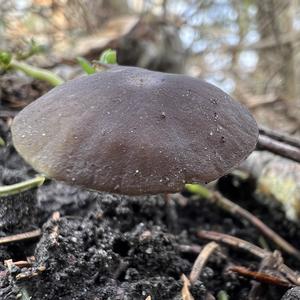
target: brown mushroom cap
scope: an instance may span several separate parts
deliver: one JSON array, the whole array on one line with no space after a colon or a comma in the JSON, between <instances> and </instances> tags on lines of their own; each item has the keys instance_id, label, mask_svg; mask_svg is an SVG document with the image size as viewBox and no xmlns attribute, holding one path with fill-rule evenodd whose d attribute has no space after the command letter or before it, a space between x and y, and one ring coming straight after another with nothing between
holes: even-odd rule
<instances>
[{"instance_id":1,"label":"brown mushroom cap","mask_svg":"<svg viewBox=\"0 0 300 300\"><path fill-rule=\"evenodd\" d=\"M247 157L255 148L258 136L257 124L247 109L233 100L220 89L204 81L186 76L156 72L134 67L115 66L108 70L88 76L75 79L55 88L25 108L15 119L12 126L13 142L18 151L36 170L45 174L49 177L101 191L135 195L180 191L186 182L208 182L223 176Z\"/></svg>"}]
</instances>

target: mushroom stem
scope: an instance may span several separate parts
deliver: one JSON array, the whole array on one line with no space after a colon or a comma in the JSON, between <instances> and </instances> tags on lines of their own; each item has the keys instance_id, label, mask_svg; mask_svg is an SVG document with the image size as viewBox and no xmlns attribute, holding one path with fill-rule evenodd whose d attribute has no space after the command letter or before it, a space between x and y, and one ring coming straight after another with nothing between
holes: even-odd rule
<instances>
[{"instance_id":1,"label":"mushroom stem","mask_svg":"<svg viewBox=\"0 0 300 300\"><path fill-rule=\"evenodd\" d=\"M64 81L64 80L57 75L50 71L41 68L35 67L23 62L15 61L17 60L12 60L9 65L9 67L16 69L21 71L32 78L46 81L52 85L53 86L57 86L65 82Z\"/></svg>"},{"instance_id":2,"label":"mushroom stem","mask_svg":"<svg viewBox=\"0 0 300 300\"><path fill-rule=\"evenodd\" d=\"M300 148L296 146L288 144L261 133L259 136L257 146L257 150L261 150L261 151L265 150L270 152L281 156L295 161L300 163Z\"/></svg>"},{"instance_id":3,"label":"mushroom stem","mask_svg":"<svg viewBox=\"0 0 300 300\"><path fill-rule=\"evenodd\" d=\"M28 190L33 188L41 186L44 182L46 178L44 176L40 175L38 175L38 176L32 179L28 180L18 183L10 185L4 186L0 186L0 197L4 197L17 194Z\"/></svg>"}]
</instances>

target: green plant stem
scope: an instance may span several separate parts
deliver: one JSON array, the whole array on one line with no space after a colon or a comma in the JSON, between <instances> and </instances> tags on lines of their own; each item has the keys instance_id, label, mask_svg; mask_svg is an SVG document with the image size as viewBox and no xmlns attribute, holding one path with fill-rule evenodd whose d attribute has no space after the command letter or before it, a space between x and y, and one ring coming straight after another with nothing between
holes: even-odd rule
<instances>
[{"instance_id":1,"label":"green plant stem","mask_svg":"<svg viewBox=\"0 0 300 300\"><path fill-rule=\"evenodd\" d=\"M77 57L77 61L80 65L83 70L89 75L94 74L96 71L94 67L90 64L88 60L83 57Z\"/></svg>"},{"instance_id":2,"label":"green plant stem","mask_svg":"<svg viewBox=\"0 0 300 300\"><path fill-rule=\"evenodd\" d=\"M9 67L16 69L21 71L27 75L35 79L43 80L49 82L51 85L56 86L60 85L60 84L64 83L64 80L60 77L52 72L41 68L35 67L23 62L15 61L17 60L12 60L9 65Z\"/></svg>"},{"instance_id":3,"label":"green plant stem","mask_svg":"<svg viewBox=\"0 0 300 300\"><path fill-rule=\"evenodd\" d=\"M3 140L4 139L0 137L0 147L5 146L5 141Z\"/></svg>"},{"instance_id":4,"label":"green plant stem","mask_svg":"<svg viewBox=\"0 0 300 300\"><path fill-rule=\"evenodd\" d=\"M220 291L219 291L217 296L217 300L229 300L229 297L227 293L225 292L227 291L222 290Z\"/></svg>"},{"instance_id":5,"label":"green plant stem","mask_svg":"<svg viewBox=\"0 0 300 300\"><path fill-rule=\"evenodd\" d=\"M190 192L191 193L196 194L202 197L203 198L207 199L213 196L213 193L209 190L203 186L198 184L186 184L185 186L186 190Z\"/></svg>"},{"instance_id":6,"label":"green plant stem","mask_svg":"<svg viewBox=\"0 0 300 300\"><path fill-rule=\"evenodd\" d=\"M41 186L44 182L46 178L44 176L40 175L38 175L38 176L32 179L28 180L18 183L10 185L4 186L0 186L0 197L4 197L17 194L28 190L33 188Z\"/></svg>"}]
</instances>

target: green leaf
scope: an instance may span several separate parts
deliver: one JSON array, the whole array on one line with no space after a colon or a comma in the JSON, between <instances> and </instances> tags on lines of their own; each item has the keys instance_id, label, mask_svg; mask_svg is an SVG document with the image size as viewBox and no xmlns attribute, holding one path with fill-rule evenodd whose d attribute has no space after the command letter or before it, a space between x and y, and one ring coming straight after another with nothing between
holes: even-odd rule
<instances>
[{"instance_id":1,"label":"green leaf","mask_svg":"<svg viewBox=\"0 0 300 300\"><path fill-rule=\"evenodd\" d=\"M99 58L100 63L107 64L116 64L117 62L117 55L116 50L108 49L101 54L100 59Z\"/></svg>"},{"instance_id":2,"label":"green leaf","mask_svg":"<svg viewBox=\"0 0 300 300\"><path fill-rule=\"evenodd\" d=\"M80 65L83 70L89 75L94 74L96 71L94 67L89 63L89 61L82 57L77 57L76 59L77 61Z\"/></svg>"},{"instance_id":3,"label":"green leaf","mask_svg":"<svg viewBox=\"0 0 300 300\"><path fill-rule=\"evenodd\" d=\"M186 190L193 194L195 194L203 198L210 198L212 196L212 192L203 186L198 184L185 184L185 186Z\"/></svg>"}]
</instances>

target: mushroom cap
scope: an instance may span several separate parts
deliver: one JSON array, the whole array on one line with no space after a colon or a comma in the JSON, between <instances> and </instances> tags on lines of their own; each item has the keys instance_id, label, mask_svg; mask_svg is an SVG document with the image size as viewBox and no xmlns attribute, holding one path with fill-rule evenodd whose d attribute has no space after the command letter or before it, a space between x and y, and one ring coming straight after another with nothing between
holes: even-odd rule
<instances>
[{"instance_id":1,"label":"mushroom cap","mask_svg":"<svg viewBox=\"0 0 300 300\"><path fill-rule=\"evenodd\" d=\"M224 175L246 158L255 148L258 137L258 130L256 122L247 109L218 88L204 81L186 76L151 71L136 67L114 66L107 70L93 75L78 78L56 87L23 109L14 120L12 127L13 144L24 159L38 171L52 178L79 185L96 190L132 195L151 194L180 191L186 183L196 182L201 183L212 181Z\"/></svg>"}]
</instances>

